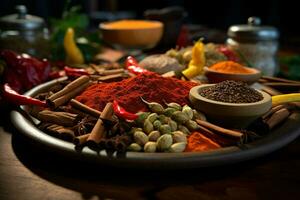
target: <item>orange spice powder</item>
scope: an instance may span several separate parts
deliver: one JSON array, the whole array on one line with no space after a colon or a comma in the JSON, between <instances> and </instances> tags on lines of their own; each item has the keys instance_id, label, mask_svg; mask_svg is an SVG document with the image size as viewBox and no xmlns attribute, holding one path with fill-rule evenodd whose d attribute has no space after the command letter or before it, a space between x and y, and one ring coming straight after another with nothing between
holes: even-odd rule
<instances>
[{"instance_id":1,"label":"orange spice powder","mask_svg":"<svg viewBox=\"0 0 300 200\"><path fill-rule=\"evenodd\" d=\"M188 143L186 147L185 152L198 152L210 150L221 148L221 146L215 142L208 138L202 134L198 132L193 132L188 138Z\"/></svg>"},{"instance_id":2,"label":"orange spice powder","mask_svg":"<svg viewBox=\"0 0 300 200\"><path fill-rule=\"evenodd\" d=\"M151 21L141 20L120 20L118 21L107 23L103 26L106 28L113 29L141 29L154 28L162 26L160 22Z\"/></svg>"},{"instance_id":3,"label":"orange spice powder","mask_svg":"<svg viewBox=\"0 0 300 200\"><path fill-rule=\"evenodd\" d=\"M211 66L209 69L220 72L224 73L241 74L249 74L253 73L253 71L249 69L238 63L231 61L221 61L223 62L219 62Z\"/></svg>"}]
</instances>

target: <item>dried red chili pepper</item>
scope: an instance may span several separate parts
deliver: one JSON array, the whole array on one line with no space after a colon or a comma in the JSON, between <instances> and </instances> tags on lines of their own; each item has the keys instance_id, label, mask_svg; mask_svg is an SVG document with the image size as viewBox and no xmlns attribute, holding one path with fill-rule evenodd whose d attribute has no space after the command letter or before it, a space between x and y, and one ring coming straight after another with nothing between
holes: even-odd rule
<instances>
[{"instance_id":1,"label":"dried red chili pepper","mask_svg":"<svg viewBox=\"0 0 300 200\"><path fill-rule=\"evenodd\" d=\"M9 83L10 87L19 92L30 89L33 87L42 83L48 79L50 71L50 63L45 59L39 60L26 54L18 54L10 50L2 50L0 53L0 58L4 60L7 66L4 72L4 83Z\"/></svg>"},{"instance_id":2,"label":"dried red chili pepper","mask_svg":"<svg viewBox=\"0 0 300 200\"><path fill-rule=\"evenodd\" d=\"M113 103L113 108L114 112L118 117L129 120L133 120L137 119L138 115L133 113L131 113L127 111L122 107L120 106L116 100L114 100Z\"/></svg>"},{"instance_id":3,"label":"dried red chili pepper","mask_svg":"<svg viewBox=\"0 0 300 200\"><path fill-rule=\"evenodd\" d=\"M240 62L239 61L238 57L234 51L223 45L221 45L216 49L221 53L222 53L226 56L228 60L236 62Z\"/></svg>"},{"instance_id":4,"label":"dried red chili pepper","mask_svg":"<svg viewBox=\"0 0 300 200\"><path fill-rule=\"evenodd\" d=\"M46 107L46 102L42 101L39 100L34 98L22 95L18 93L14 90L6 83L5 85L4 83L3 96L4 98L11 103L15 104L16 105L35 105L39 106Z\"/></svg>"},{"instance_id":5,"label":"dried red chili pepper","mask_svg":"<svg viewBox=\"0 0 300 200\"><path fill-rule=\"evenodd\" d=\"M134 57L130 56L128 56L125 62L125 66L128 71L132 73L137 75L138 74L145 73L149 73L149 71L139 66L138 62L137 61Z\"/></svg>"},{"instance_id":6,"label":"dried red chili pepper","mask_svg":"<svg viewBox=\"0 0 300 200\"><path fill-rule=\"evenodd\" d=\"M91 75L84 69L73 68L65 66L64 69L66 75L70 77L78 77L84 75Z\"/></svg>"}]
</instances>

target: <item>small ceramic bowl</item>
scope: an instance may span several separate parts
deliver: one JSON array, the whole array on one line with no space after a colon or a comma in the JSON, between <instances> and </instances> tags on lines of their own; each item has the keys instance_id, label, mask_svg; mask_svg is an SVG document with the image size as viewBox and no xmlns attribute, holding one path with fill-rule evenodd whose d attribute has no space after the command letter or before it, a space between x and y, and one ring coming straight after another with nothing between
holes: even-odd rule
<instances>
[{"instance_id":1,"label":"small ceramic bowl","mask_svg":"<svg viewBox=\"0 0 300 200\"><path fill-rule=\"evenodd\" d=\"M190 91L189 96L190 101L194 107L196 109L206 114L207 118L211 121L222 126L232 128L244 128L248 126L252 122L267 112L272 106L272 101L271 96L266 93L262 91L256 90L263 95L263 99L260 101L252 103L229 103L216 101L208 99L200 95L200 91L205 88L213 86L215 84L204 84L202 85L193 87Z\"/></svg>"},{"instance_id":2,"label":"small ceramic bowl","mask_svg":"<svg viewBox=\"0 0 300 200\"><path fill-rule=\"evenodd\" d=\"M128 49L147 49L152 48L157 45L162 37L163 33L163 23L158 21L144 20L126 20L126 23L128 23L128 26L124 26L120 27L110 25L114 22L101 23L99 26L103 37L104 42L108 43L116 47ZM142 28L137 25L140 23L145 23L148 25ZM123 21L118 21L121 22Z\"/></svg>"},{"instance_id":3,"label":"small ceramic bowl","mask_svg":"<svg viewBox=\"0 0 300 200\"><path fill-rule=\"evenodd\" d=\"M252 68L244 67L251 71L254 73L246 74L241 74L225 73L216 71L211 69L207 67L205 67L204 70L205 75L210 83L216 83L221 82L227 80L242 81L248 83L246 84L251 84L258 81L259 80L261 76L261 72L259 70Z\"/></svg>"}]
</instances>

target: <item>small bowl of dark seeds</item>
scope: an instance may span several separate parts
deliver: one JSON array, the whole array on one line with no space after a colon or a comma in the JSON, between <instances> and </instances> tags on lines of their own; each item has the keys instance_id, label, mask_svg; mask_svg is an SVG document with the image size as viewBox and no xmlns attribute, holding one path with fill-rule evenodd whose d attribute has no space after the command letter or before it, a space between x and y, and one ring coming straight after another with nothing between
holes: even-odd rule
<instances>
[{"instance_id":1,"label":"small bowl of dark seeds","mask_svg":"<svg viewBox=\"0 0 300 200\"><path fill-rule=\"evenodd\" d=\"M205 84L198 86L193 87L190 91L189 98L194 107L198 110L206 114L209 120L225 127L238 128L244 128L256 119L263 115L265 113L271 108L272 104L271 96L264 92L259 90L254 89L249 87L245 82L232 81L225 81L215 84Z\"/></svg>"}]
</instances>

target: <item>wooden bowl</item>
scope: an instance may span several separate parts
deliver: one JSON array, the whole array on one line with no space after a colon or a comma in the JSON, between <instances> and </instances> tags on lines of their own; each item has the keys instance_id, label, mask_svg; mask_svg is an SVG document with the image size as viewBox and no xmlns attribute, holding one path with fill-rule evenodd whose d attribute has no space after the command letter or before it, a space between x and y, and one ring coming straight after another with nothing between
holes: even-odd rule
<instances>
[{"instance_id":1,"label":"wooden bowl","mask_svg":"<svg viewBox=\"0 0 300 200\"><path fill-rule=\"evenodd\" d=\"M100 30L101 30L104 41L116 47L137 49L147 49L152 48L157 45L162 37L163 33L163 23L158 21L142 20L123 20L115 22L101 23L99 26ZM123 27L114 26L113 23L118 23L126 22L129 26L121 26ZM142 23L146 26L142 28L138 25Z\"/></svg>"},{"instance_id":2,"label":"wooden bowl","mask_svg":"<svg viewBox=\"0 0 300 200\"><path fill-rule=\"evenodd\" d=\"M204 70L205 75L210 83L216 83L221 82L227 80L242 81L248 83L246 84L251 84L258 81L259 80L261 76L261 72L259 70L252 68L244 67L251 71L254 73L247 74L243 74L227 73L219 72L211 69L207 67L205 67Z\"/></svg>"},{"instance_id":3,"label":"wooden bowl","mask_svg":"<svg viewBox=\"0 0 300 200\"><path fill-rule=\"evenodd\" d=\"M215 84L204 84L202 85L193 87L190 91L189 96L190 102L193 104L194 108L206 114L207 118L211 121L215 123L225 127L236 128L244 128L248 126L252 122L259 117L266 113L272 106L272 100L270 95L260 90L255 90L263 95L263 99L260 101L252 103L229 103L216 101L208 99L200 95L200 91L205 88L213 86Z\"/></svg>"}]
</instances>

